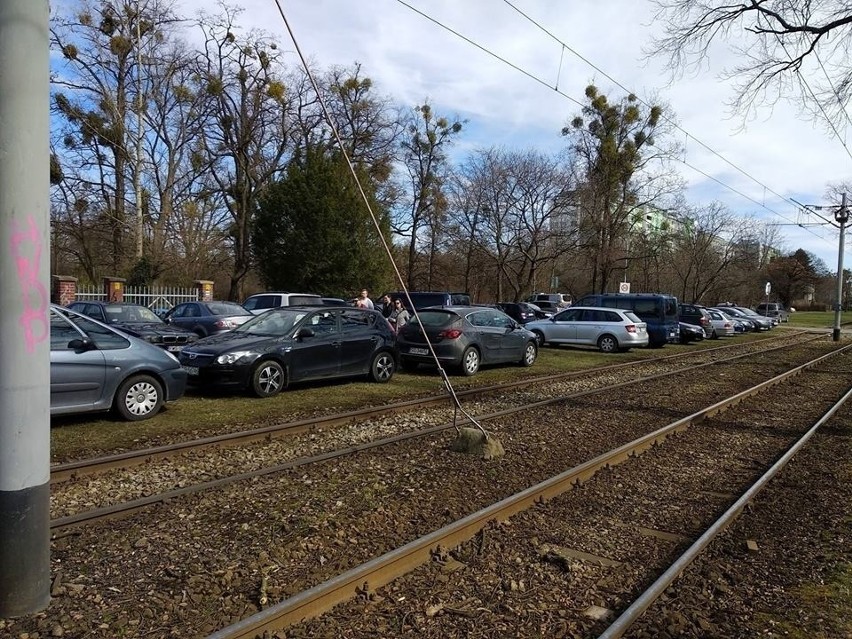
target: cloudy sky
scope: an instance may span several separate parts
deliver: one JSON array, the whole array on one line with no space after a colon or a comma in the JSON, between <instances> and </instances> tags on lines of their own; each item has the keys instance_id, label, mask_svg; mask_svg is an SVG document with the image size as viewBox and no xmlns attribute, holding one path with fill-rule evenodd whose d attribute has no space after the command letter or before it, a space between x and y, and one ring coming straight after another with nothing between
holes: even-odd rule
<instances>
[{"instance_id":1,"label":"cloudy sky","mask_svg":"<svg viewBox=\"0 0 852 639\"><path fill-rule=\"evenodd\" d=\"M788 198L807 204L824 204L827 183L849 179L852 162L845 141L802 117L786 103L764 108L748 121L730 112L731 87L718 75L735 58L725 46L714 47L709 65L698 74L669 83L661 59L645 60L642 49L660 29L653 22L652 6L644 0L512 0L512 5L501 0L279 0L302 53L322 68L359 62L379 92L411 106L428 99L439 113L468 120L459 149L494 146L555 152L565 146L559 130L578 110L585 86L592 82L614 100L625 94L608 76L641 97L668 103L679 126L687 164L677 166L689 186L689 202L698 206L718 199L734 211L777 224L787 251L804 248L822 258L833 272L837 266L838 230L809 224L821 221L813 215L803 216ZM245 28L261 28L277 38L294 65L299 60L274 0L230 0L245 10L238 20ZM213 8L206 0L182 0L180 7L189 16L200 8ZM506 59L516 69L481 49Z\"/></svg>"}]
</instances>

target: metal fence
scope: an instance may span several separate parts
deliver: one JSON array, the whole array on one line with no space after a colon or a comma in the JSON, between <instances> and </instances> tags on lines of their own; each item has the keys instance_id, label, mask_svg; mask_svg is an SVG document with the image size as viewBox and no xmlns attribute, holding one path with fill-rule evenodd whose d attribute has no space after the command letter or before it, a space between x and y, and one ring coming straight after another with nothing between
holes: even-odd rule
<instances>
[{"instance_id":1,"label":"metal fence","mask_svg":"<svg viewBox=\"0 0 852 639\"><path fill-rule=\"evenodd\" d=\"M200 291L196 288L166 287L126 287L123 297L125 302L143 305L156 311L167 310L179 303L187 301L195 301L200 299ZM77 286L75 298L79 301L94 300L107 301L108 297L101 286L94 285Z\"/></svg>"}]
</instances>

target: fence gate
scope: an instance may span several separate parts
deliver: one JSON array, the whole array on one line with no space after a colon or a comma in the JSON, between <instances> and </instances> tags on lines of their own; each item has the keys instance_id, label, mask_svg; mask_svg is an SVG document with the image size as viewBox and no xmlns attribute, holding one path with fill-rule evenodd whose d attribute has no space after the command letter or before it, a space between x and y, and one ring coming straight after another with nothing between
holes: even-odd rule
<instances>
[{"instance_id":1,"label":"fence gate","mask_svg":"<svg viewBox=\"0 0 852 639\"><path fill-rule=\"evenodd\" d=\"M196 287L183 288L179 287L127 287L122 295L125 302L143 305L157 312L163 312L182 302L189 301L198 301L201 297L201 291ZM108 297L101 286L93 285L77 286L75 298L80 301L91 300L108 301Z\"/></svg>"}]
</instances>

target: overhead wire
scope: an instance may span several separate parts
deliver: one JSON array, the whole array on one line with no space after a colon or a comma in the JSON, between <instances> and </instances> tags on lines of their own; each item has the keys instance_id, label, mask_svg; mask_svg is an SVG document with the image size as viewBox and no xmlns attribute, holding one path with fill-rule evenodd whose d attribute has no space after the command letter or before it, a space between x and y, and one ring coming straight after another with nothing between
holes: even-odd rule
<instances>
[{"instance_id":1,"label":"overhead wire","mask_svg":"<svg viewBox=\"0 0 852 639\"><path fill-rule=\"evenodd\" d=\"M509 0L502 0L507 5L559 44L599 73L623 90L632 95L637 94L582 55L542 25L516 6ZM708 151L742 174L780 199L786 201L791 199L778 193L770 187L725 157L685 129L663 113L662 117L674 127L696 142ZM697 171L702 174L734 192L742 196L783 219L790 221L790 219L765 205L745 195L715 178L712 178L702 171ZM636 96L639 101L649 109L653 106L639 96ZM677 159L694 170L697 170L684 160ZM812 234L824 240L827 239L814 233L813 233ZM833 225L833 221L825 220Z\"/></svg>"},{"instance_id":2,"label":"overhead wire","mask_svg":"<svg viewBox=\"0 0 852 639\"><path fill-rule=\"evenodd\" d=\"M404 0L395 1L490 56L518 71L529 78L555 92L581 107L586 107L584 103L558 89L557 85L553 85L517 65L412 5ZM799 226L822 241L829 242L827 238L807 228L763 203L757 201L734 188L698 169L681 158L670 156L670 158L683 164L752 202L771 213L795 226ZM516 7L508 0L504 2L556 41L565 49L578 57L615 84L633 96L633 92L583 56ZM787 199L747 172L736 165L670 119L666 118L673 126L684 133L710 152L738 171L782 200L787 201ZM651 106L641 98L636 98L646 106Z\"/></svg>"}]
</instances>

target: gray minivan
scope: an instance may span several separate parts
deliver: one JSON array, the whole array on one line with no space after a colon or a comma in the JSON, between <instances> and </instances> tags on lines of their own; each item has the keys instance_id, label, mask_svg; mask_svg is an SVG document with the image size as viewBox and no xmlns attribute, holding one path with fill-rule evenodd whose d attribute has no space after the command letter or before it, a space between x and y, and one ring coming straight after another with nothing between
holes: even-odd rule
<instances>
[{"instance_id":1,"label":"gray minivan","mask_svg":"<svg viewBox=\"0 0 852 639\"><path fill-rule=\"evenodd\" d=\"M755 311L760 315L771 318L779 322L789 322L789 314L783 304L775 302L777 303L761 303L756 306Z\"/></svg>"},{"instance_id":2,"label":"gray minivan","mask_svg":"<svg viewBox=\"0 0 852 639\"><path fill-rule=\"evenodd\" d=\"M319 306L324 305L322 297L316 294L277 292L267 292L250 296L243 303L243 307L255 314L260 314L272 308L276 308L285 306L306 305L315 305Z\"/></svg>"}]
</instances>

